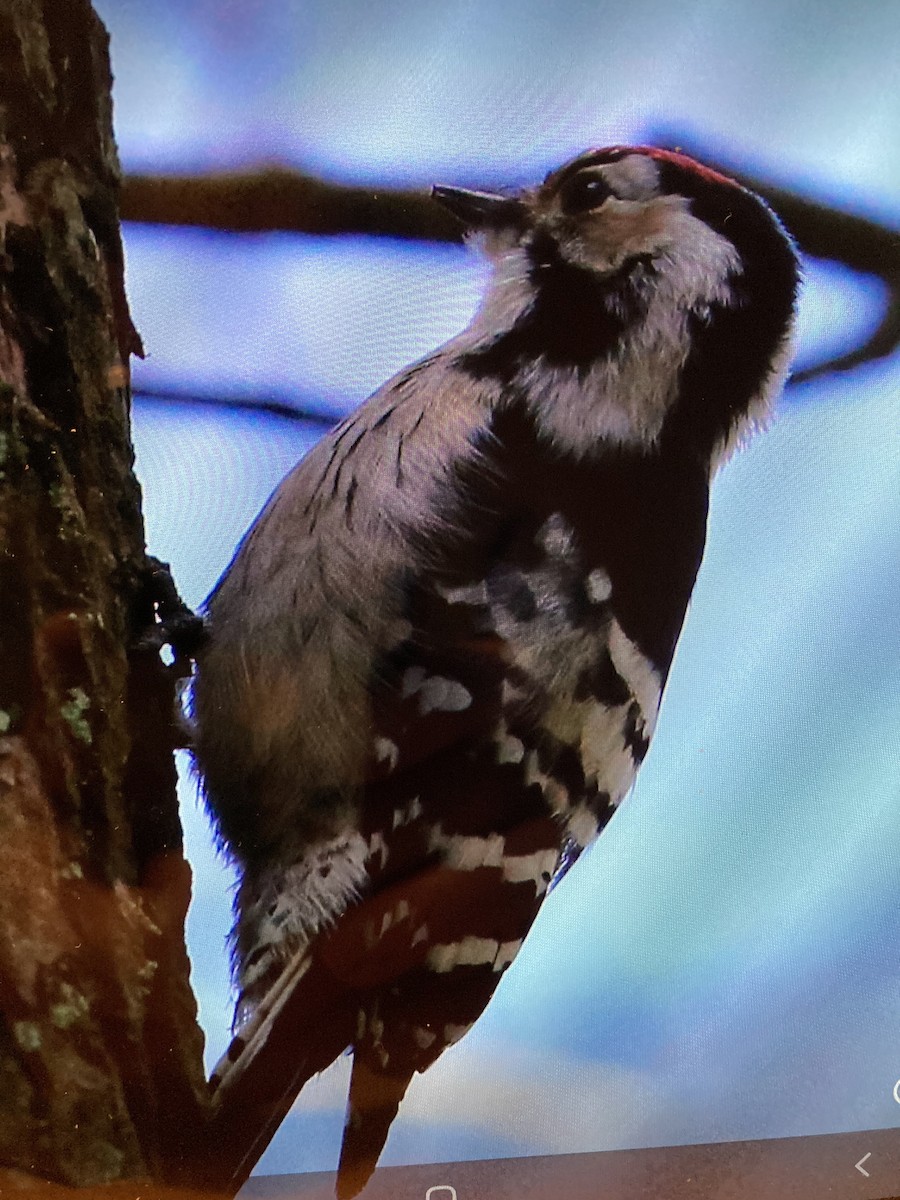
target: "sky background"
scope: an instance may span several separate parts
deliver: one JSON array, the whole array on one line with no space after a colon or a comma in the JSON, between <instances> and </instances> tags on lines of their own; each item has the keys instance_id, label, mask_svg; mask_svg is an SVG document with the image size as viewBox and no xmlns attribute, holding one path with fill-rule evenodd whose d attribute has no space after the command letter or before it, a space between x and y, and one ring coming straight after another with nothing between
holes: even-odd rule
<instances>
[{"instance_id":1,"label":"sky background","mask_svg":"<svg viewBox=\"0 0 900 1200\"><path fill-rule=\"evenodd\" d=\"M900 1074L900 902L900 419L897 359L788 391L774 428L722 471L714 491L709 544L650 754L631 798L546 904L523 950L476 1028L412 1086L382 1160L394 1163L793 1135L900 1125L891 1091ZM301 5L280 0L97 0L112 35L117 134L125 169L185 171L282 161L349 183L530 183L585 146L643 140L662 130L771 180L900 225L900 8L895 3L687 0L684 4L444 0L319 0ZM126 226L129 299L149 357L135 366L135 437L151 552L169 560L187 602L201 603L270 490L327 426L397 369L460 330L471 314L484 279L484 266L465 249L353 237L248 236ZM230 1004L225 950L231 888L186 773L182 808L196 883L188 933L210 1064L227 1045ZM877 320L884 293L876 281L810 262L802 306L802 363L851 345ZM343 1060L307 1089L262 1161L260 1171L328 1170L336 1161L349 1065ZM210 401L282 402L322 417L305 423Z\"/></svg>"}]
</instances>

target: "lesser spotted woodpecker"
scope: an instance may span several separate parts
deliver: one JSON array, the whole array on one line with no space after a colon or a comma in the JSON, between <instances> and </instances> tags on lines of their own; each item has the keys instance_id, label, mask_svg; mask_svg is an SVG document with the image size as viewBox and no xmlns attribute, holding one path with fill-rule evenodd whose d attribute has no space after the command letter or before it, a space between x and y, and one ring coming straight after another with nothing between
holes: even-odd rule
<instances>
[{"instance_id":1,"label":"lesser spotted woodpecker","mask_svg":"<svg viewBox=\"0 0 900 1200\"><path fill-rule=\"evenodd\" d=\"M234 944L243 1045L265 1036L273 998L289 987L306 998L308 1018L296 1032L293 1093L350 1046L353 1065L337 1195L355 1196L372 1172L408 1084L474 1024L516 955L550 887L600 831L631 786L647 750L704 547L711 475L732 448L765 421L789 370L799 269L791 240L765 203L736 183L675 152L618 146L586 152L515 196L437 187L433 194L474 231L493 266L491 282L470 326L438 350L397 375L315 447L280 485L245 538L207 603L208 633L193 690L197 760L220 835L240 871ZM236 1062L226 1062L214 1078L224 1088Z\"/></svg>"}]
</instances>

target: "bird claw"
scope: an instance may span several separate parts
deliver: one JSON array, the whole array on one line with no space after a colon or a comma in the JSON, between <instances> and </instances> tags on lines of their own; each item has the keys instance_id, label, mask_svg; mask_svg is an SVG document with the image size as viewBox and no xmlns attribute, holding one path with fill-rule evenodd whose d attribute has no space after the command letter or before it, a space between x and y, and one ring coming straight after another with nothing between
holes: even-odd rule
<instances>
[{"instance_id":1,"label":"bird claw","mask_svg":"<svg viewBox=\"0 0 900 1200\"><path fill-rule=\"evenodd\" d=\"M134 644L135 650L161 653L167 645L172 650L172 663L177 664L193 659L208 639L208 631L203 618L195 613L184 603L173 580L169 564L148 555L141 596L145 605L150 608L152 619Z\"/></svg>"}]
</instances>

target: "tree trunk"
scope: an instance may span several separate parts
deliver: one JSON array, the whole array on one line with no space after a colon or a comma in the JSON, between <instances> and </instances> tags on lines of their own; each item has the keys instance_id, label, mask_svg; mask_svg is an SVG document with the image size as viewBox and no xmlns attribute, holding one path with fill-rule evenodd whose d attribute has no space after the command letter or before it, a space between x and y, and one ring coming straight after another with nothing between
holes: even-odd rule
<instances>
[{"instance_id":1,"label":"tree trunk","mask_svg":"<svg viewBox=\"0 0 900 1200\"><path fill-rule=\"evenodd\" d=\"M141 351L125 300L117 207L119 168L112 134L108 35L87 0L0 0L0 1183L40 1178L76 1185L173 1176L206 1116L206 1084L183 932L191 875L182 853L173 761L175 669L165 667L154 648L137 648L142 628L152 625L155 613L129 429L129 354Z\"/></svg>"}]
</instances>

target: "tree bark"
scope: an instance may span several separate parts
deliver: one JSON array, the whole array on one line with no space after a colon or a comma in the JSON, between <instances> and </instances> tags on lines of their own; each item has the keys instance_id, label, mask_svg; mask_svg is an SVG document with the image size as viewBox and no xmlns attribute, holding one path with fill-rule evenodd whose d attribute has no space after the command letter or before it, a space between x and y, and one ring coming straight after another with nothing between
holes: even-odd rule
<instances>
[{"instance_id":1,"label":"tree bark","mask_svg":"<svg viewBox=\"0 0 900 1200\"><path fill-rule=\"evenodd\" d=\"M153 647L139 647L139 633L156 619L129 430L129 355L141 351L125 299L117 206L120 171L112 135L108 35L87 1L0 0L0 1189L37 1178L84 1186L175 1175L207 1111L202 1046L183 935L191 875L181 849L173 757L176 668L166 668Z\"/></svg>"}]
</instances>

